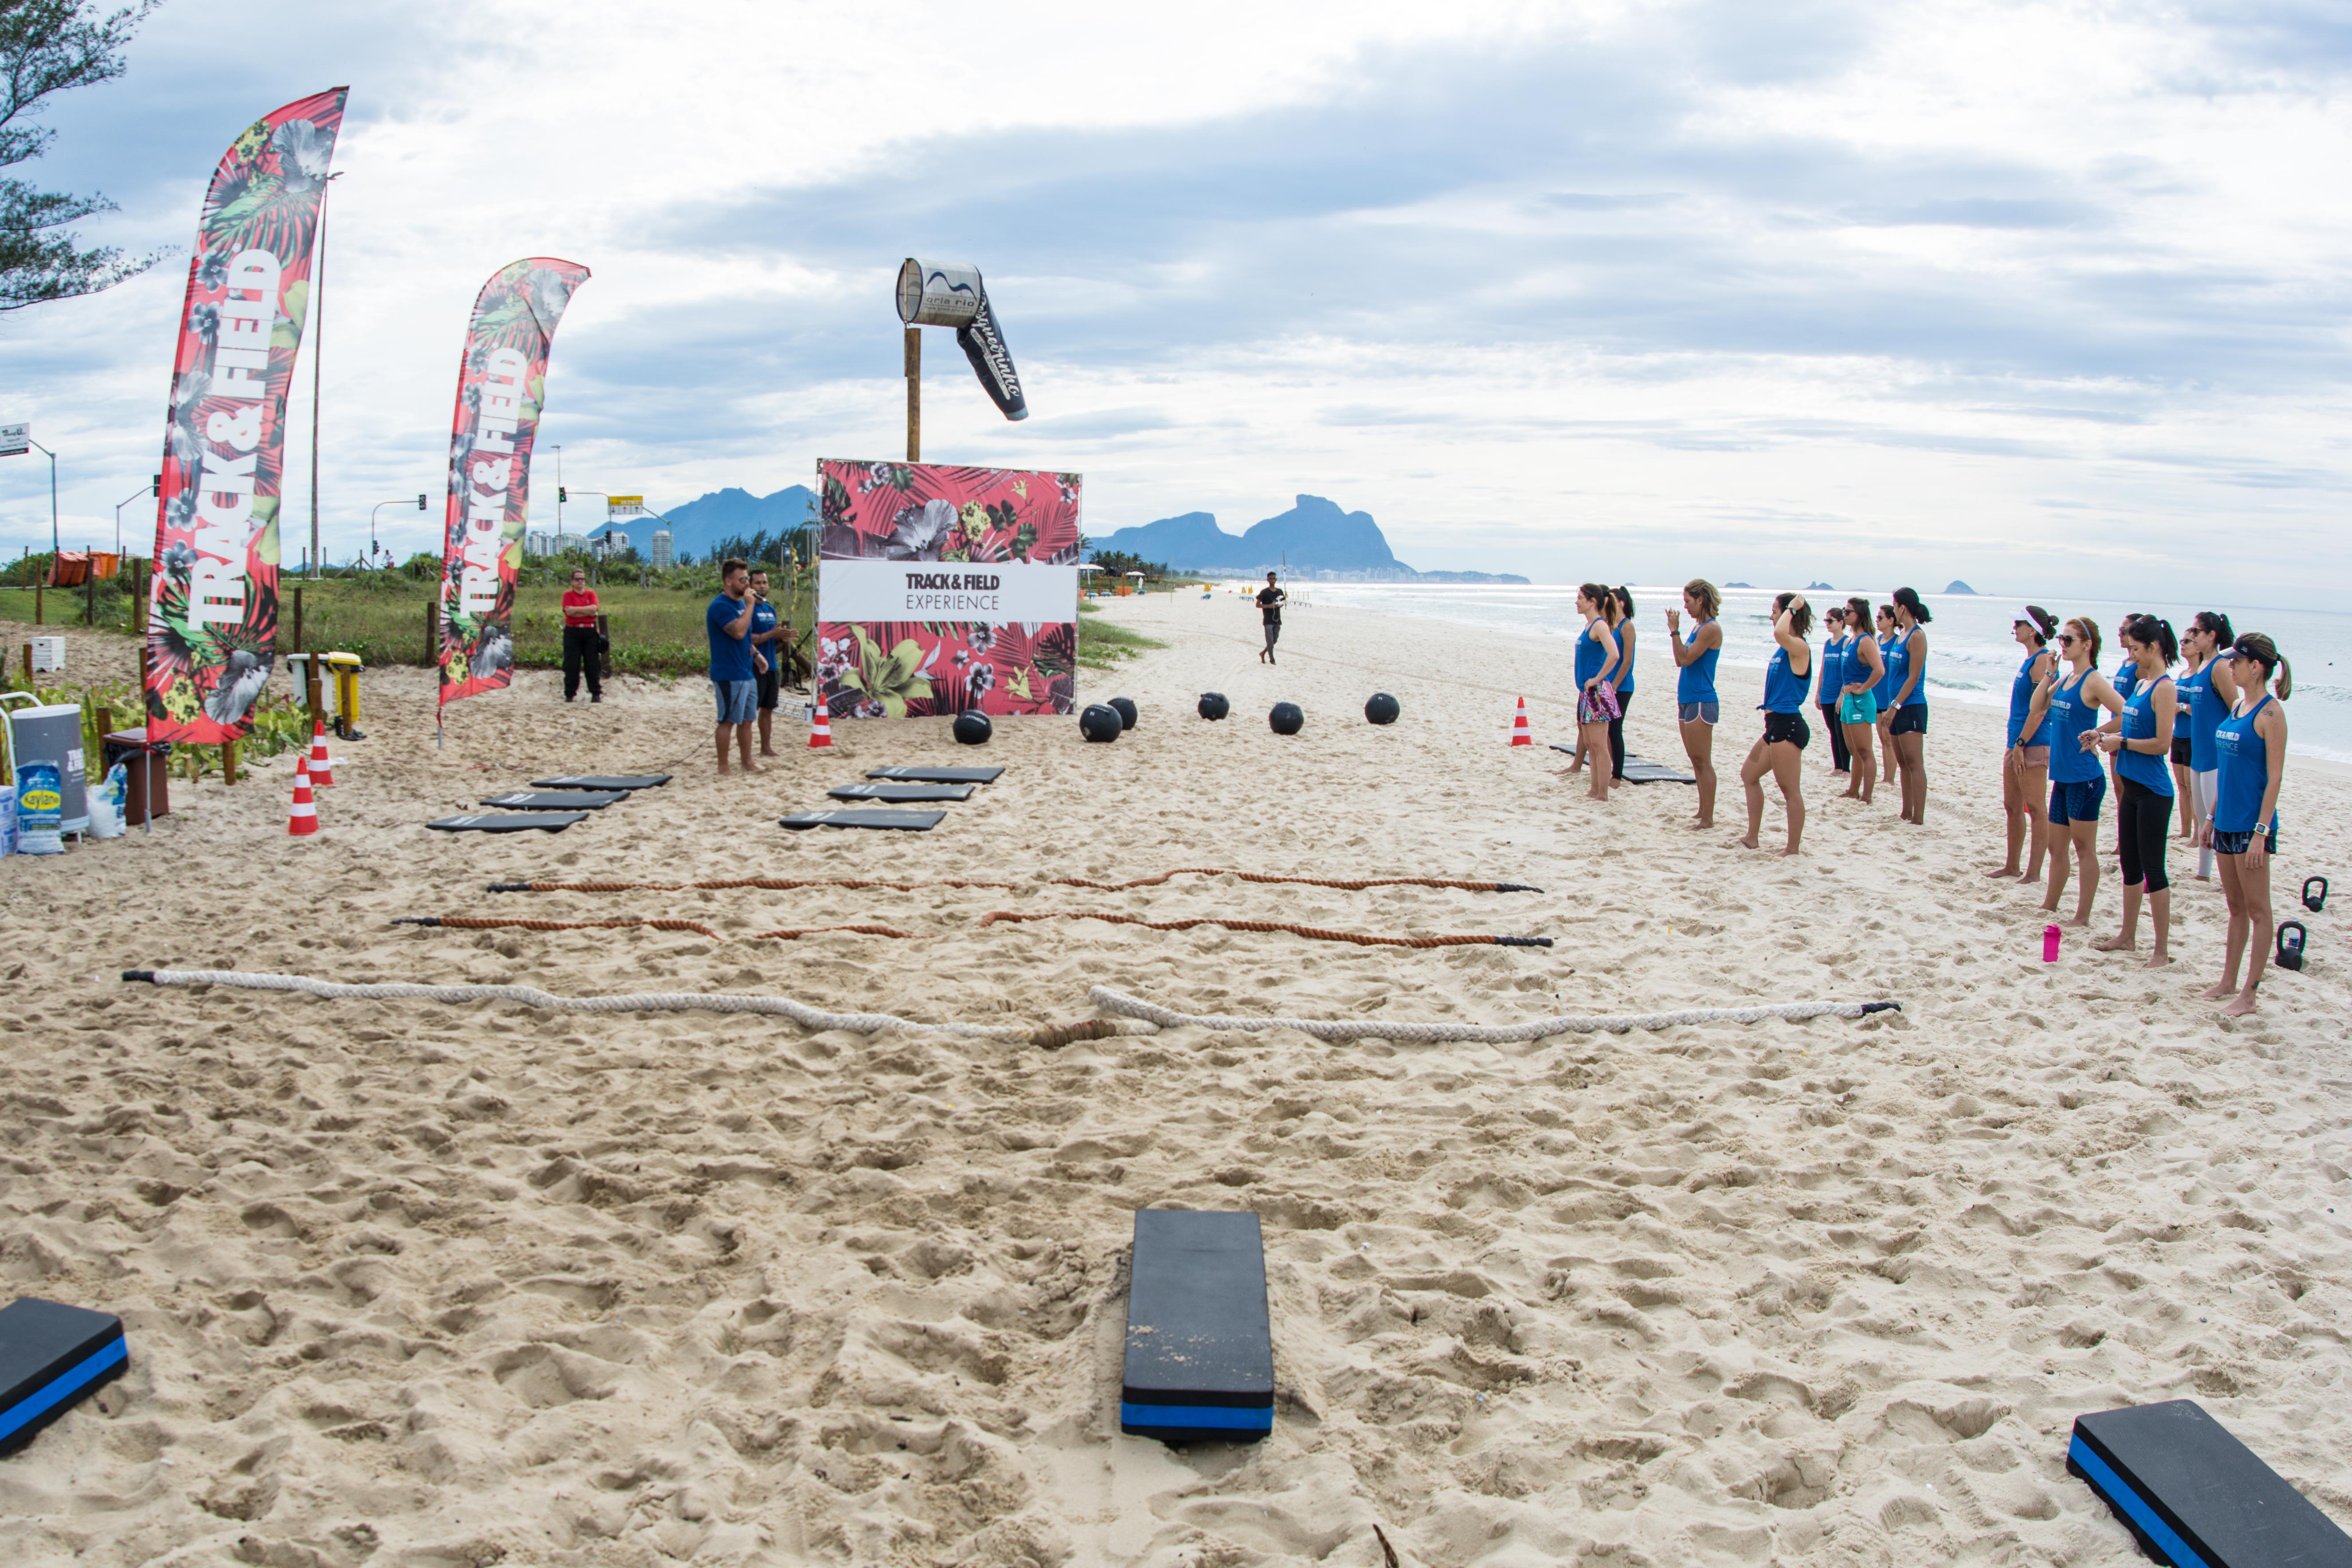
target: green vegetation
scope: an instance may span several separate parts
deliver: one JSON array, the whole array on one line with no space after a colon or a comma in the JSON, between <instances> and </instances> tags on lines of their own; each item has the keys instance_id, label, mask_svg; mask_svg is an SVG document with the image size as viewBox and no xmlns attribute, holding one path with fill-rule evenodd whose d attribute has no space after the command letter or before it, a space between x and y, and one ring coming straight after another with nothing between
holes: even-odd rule
<instances>
[{"instance_id":1,"label":"green vegetation","mask_svg":"<svg viewBox=\"0 0 2352 1568\"><path fill-rule=\"evenodd\" d=\"M1146 650L1162 648L1169 645L1145 636L1130 628L1101 618L1099 606L1094 600L1081 599L1079 606L1076 662L1083 668L1108 671L1118 663Z\"/></svg>"}]
</instances>

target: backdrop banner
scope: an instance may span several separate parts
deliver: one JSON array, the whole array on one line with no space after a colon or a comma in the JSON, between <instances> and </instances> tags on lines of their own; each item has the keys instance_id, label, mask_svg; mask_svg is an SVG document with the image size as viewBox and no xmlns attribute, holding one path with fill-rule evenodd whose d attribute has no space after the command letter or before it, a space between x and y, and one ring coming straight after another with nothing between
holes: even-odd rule
<instances>
[{"instance_id":1,"label":"backdrop banner","mask_svg":"<svg viewBox=\"0 0 2352 1568\"><path fill-rule=\"evenodd\" d=\"M828 711L838 717L909 717L981 710L995 716L1073 711L1081 480L1076 474L916 464L823 460L817 465L821 511L816 680Z\"/></svg>"},{"instance_id":2,"label":"backdrop banner","mask_svg":"<svg viewBox=\"0 0 2352 1568\"><path fill-rule=\"evenodd\" d=\"M348 89L336 88L289 104L248 127L219 161L203 206L179 328L163 461L146 637L150 657L144 701L150 739L213 744L243 737L274 663L278 605L279 516L286 405L308 310L311 261L321 205Z\"/></svg>"},{"instance_id":3,"label":"backdrop banner","mask_svg":"<svg viewBox=\"0 0 2352 1568\"><path fill-rule=\"evenodd\" d=\"M453 422L441 605L439 704L509 686L513 664L512 610L528 510L530 458L541 409L551 341L572 294L591 274L584 266L551 258L531 258L507 265L491 277L477 298L460 364Z\"/></svg>"}]
</instances>

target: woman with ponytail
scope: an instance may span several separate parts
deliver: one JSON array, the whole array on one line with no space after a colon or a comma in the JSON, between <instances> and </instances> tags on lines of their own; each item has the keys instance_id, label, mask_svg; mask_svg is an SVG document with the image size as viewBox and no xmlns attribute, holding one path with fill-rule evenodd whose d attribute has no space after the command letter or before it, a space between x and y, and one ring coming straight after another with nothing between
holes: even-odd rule
<instances>
[{"instance_id":1,"label":"woman with ponytail","mask_svg":"<svg viewBox=\"0 0 2352 1568\"><path fill-rule=\"evenodd\" d=\"M1867 805L1873 797L1877 764L1873 743L1876 733L1877 704L1874 691L1886 672L1880 645L1871 633L1871 606L1865 598L1858 596L1848 599L1844 613L1849 639L1845 646L1844 679L1840 690L1835 717L1843 732L1849 752L1849 784L1842 798L1858 798Z\"/></svg>"},{"instance_id":2,"label":"woman with ponytail","mask_svg":"<svg viewBox=\"0 0 2352 1568\"><path fill-rule=\"evenodd\" d=\"M2026 728L2028 716L2035 711L2034 697L2059 662L2047 647L2048 638L2056 629L2056 618L2040 606L2028 605L2013 620L2013 639L2027 651L2013 681L2001 777L2007 832L2006 858L2000 866L1984 871L1983 876L2036 881L2041 877L2045 848L2043 807L2050 768L2051 715L2043 705L2036 729ZM2020 869L2021 850L2029 851L2024 869Z\"/></svg>"},{"instance_id":3,"label":"woman with ponytail","mask_svg":"<svg viewBox=\"0 0 2352 1568\"><path fill-rule=\"evenodd\" d=\"M2236 636L2226 615L2207 610L2196 616L2182 637L2182 647L2195 663L2193 673L2179 681L2180 695L2189 709L2186 727L2189 738L2192 842L2198 846L2197 879L2210 880L2217 862L2209 832L2218 787L2220 763L2214 738L2220 722L2233 709L2239 694L2233 662L2229 654Z\"/></svg>"},{"instance_id":4,"label":"woman with ponytail","mask_svg":"<svg viewBox=\"0 0 2352 1568\"><path fill-rule=\"evenodd\" d=\"M1890 729L1895 710L1894 699L1901 683L1901 672L1895 660L1897 626L1893 605L1882 603L1876 608L1874 621L1880 660L1881 678L1874 691L1875 712L1874 724L1882 769L1880 784L1891 788L1897 783L1896 760Z\"/></svg>"},{"instance_id":5,"label":"woman with ponytail","mask_svg":"<svg viewBox=\"0 0 2352 1568\"><path fill-rule=\"evenodd\" d=\"M2166 860L2175 785L2168 770L2177 713L2177 683L2168 671L2179 655L2177 641L2169 624L2149 614L2129 616L2119 627L2119 641L2134 662L2134 688L2120 714L2098 728L2099 743L2115 760L2117 788L2117 847L2124 889L2122 927L2116 935L2093 944L2097 951L2130 951L2136 946L2137 928L2143 895L2152 912L2155 943L2149 967L2168 964L2169 886Z\"/></svg>"},{"instance_id":6,"label":"woman with ponytail","mask_svg":"<svg viewBox=\"0 0 2352 1568\"><path fill-rule=\"evenodd\" d=\"M1634 662L1637 641L1633 605L1628 588L1621 585L1612 590L1607 608L1612 632L1619 643L1619 655L1616 690L1618 710L1608 727L1612 784L1623 779L1625 753L1623 721L1635 689Z\"/></svg>"},{"instance_id":7,"label":"woman with ponytail","mask_svg":"<svg viewBox=\"0 0 2352 1568\"><path fill-rule=\"evenodd\" d=\"M1849 655L1855 633L1844 625L1845 606L1833 604L1823 612L1824 640L1819 660L1819 679L1814 703L1822 717L1824 731L1830 739L1832 776L1847 776L1852 758L1838 715L1838 704L1842 697Z\"/></svg>"},{"instance_id":8,"label":"woman with ponytail","mask_svg":"<svg viewBox=\"0 0 2352 1568\"><path fill-rule=\"evenodd\" d=\"M2229 916L2224 976L2200 996L2214 1000L2238 994L2222 1010L2222 1016L2243 1016L2255 1011L2258 984L2270 965L2274 932L2270 880L2279 826L2277 806L2286 761L2287 726L2280 704L2292 694L2291 667L2268 636L2250 632L2237 637L2229 655L2239 696L2229 716L2218 724L2215 737L2220 763L2216 805L2209 831L2219 859ZM2241 960L2248 965L2243 988L2236 985Z\"/></svg>"},{"instance_id":9,"label":"woman with ponytail","mask_svg":"<svg viewBox=\"0 0 2352 1568\"><path fill-rule=\"evenodd\" d=\"M1925 679L1929 647L1924 626L1933 616L1914 589L1902 586L1892 595L1899 638L1888 659L1899 672L1895 702L1895 715L1889 728L1900 784L1903 820L1923 826L1927 784L1923 750L1929 720Z\"/></svg>"},{"instance_id":10,"label":"woman with ponytail","mask_svg":"<svg viewBox=\"0 0 2352 1568\"><path fill-rule=\"evenodd\" d=\"M1613 606L1613 591L1603 585L1590 583L1580 585L1576 601L1577 612L1587 618L1576 642L1574 670L1579 688L1578 710L1579 741L1575 761L1560 776L1570 776L1590 764L1591 780L1589 799L1605 802L1611 780L1608 765L1610 722L1619 712L1614 688L1621 650L1608 620L1608 609Z\"/></svg>"},{"instance_id":11,"label":"woman with ponytail","mask_svg":"<svg viewBox=\"0 0 2352 1568\"><path fill-rule=\"evenodd\" d=\"M1679 612L1666 611L1669 646L1679 671L1676 692L1679 729L1696 781L1696 810L1692 826L1703 829L1712 826L1717 780L1712 763L1712 742L1720 710L1714 676L1723 641L1717 617L1721 604L1720 591L1707 579L1693 579L1683 590L1683 603L1694 624L1686 637L1681 631Z\"/></svg>"},{"instance_id":12,"label":"woman with ponytail","mask_svg":"<svg viewBox=\"0 0 2352 1568\"><path fill-rule=\"evenodd\" d=\"M2057 642L2063 668L2053 666L2037 691L2024 723L2025 733L2036 732L2047 715L2050 724L2050 793L2045 838L2050 885L2041 909L2055 914L2075 862L2081 872L2073 926L2087 927L2098 880L2095 832L2109 780L2093 750L2100 712L2120 713L2123 705L2108 679L2095 668L2102 647L2099 629L2089 618L2077 616L2063 623Z\"/></svg>"},{"instance_id":13,"label":"woman with ponytail","mask_svg":"<svg viewBox=\"0 0 2352 1568\"><path fill-rule=\"evenodd\" d=\"M1811 653L1807 639L1811 625L1811 611L1801 594L1782 593L1773 604L1776 650L1768 666L1765 684L1764 731L1742 767L1748 815L1748 834L1738 841L1745 847L1759 848L1764 802L1762 780L1768 772L1775 777L1782 795L1787 822L1787 840L1782 856L1798 854L1806 814L1801 791L1801 752L1810 741L1810 731L1803 713L1808 690Z\"/></svg>"}]
</instances>

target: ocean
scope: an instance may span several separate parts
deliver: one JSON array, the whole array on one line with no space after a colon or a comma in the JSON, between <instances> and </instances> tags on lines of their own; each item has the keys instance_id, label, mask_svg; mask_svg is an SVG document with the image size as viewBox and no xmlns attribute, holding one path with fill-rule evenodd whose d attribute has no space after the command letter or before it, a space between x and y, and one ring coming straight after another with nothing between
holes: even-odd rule
<instances>
[{"instance_id":1,"label":"ocean","mask_svg":"<svg viewBox=\"0 0 2352 1568\"><path fill-rule=\"evenodd\" d=\"M2227 604L2136 603L1924 594L1930 613L1929 698L2005 709L2022 653L2011 639L2012 620L2026 601L2040 605L2060 618L2085 615L2099 626L2104 640L2102 667L2111 671L2120 659L2115 630L2126 615L2144 611L2164 616L2179 630L2200 609L2224 613L2238 632L2257 631L2272 636L2294 668L2294 694L2288 705L2291 752L2352 763L2352 614L2249 607ZM1311 603L1444 620L1524 635L1570 638L1582 626L1575 611L1576 588L1569 585L1415 585L1300 582ZM1778 590L1727 589L1721 617L1726 640L1720 665L1760 672L1772 653L1769 610ZM1680 585L1631 585L1643 644L1651 652L1664 647L1664 610L1680 607ZM1806 594L1816 610L1854 594L1885 604L1892 589L1842 588Z\"/></svg>"}]
</instances>

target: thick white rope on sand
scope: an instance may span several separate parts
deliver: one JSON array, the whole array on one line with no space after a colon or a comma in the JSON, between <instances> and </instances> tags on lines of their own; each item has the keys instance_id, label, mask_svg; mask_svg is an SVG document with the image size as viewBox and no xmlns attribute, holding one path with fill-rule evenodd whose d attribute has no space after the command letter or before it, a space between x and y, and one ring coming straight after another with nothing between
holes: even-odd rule
<instances>
[{"instance_id":1,"label":"thick white rope on sand","mask_svg":"<svg viewBox=\"0 0 2352 1568\"><path fill-rule=\"evenodd\" d=\"M1103 1010L1150 1022L1162 1028L1195 1026L1222 1031L1297 1030L1321 1039L1339 1041L1375 1038L1412 1042L1462 1041L1502 1044L1532 1041L1560 1034L1663 1029L1686 1025L1717 1022L1752 1023L1772 1018L1797 1020L1820 1016L1859 1017L1874 1012L1901 1009L1895 1002L1848 1003L1814 1002L1694 1009L1643 1015L1558 1016L1511 1026L1484 1026L1464 1023L1419 1023L1362 1019L1324 1020L1184 1015L1098 985L1089 989L1089 1000Z\"/></svg>"},{"instance_id":2,"label":"thick white rope on sand","mask_svg":"<svg viewBox=\"0 0 2352 1568\"><path fill-rule=\"evenodd\" d=\"M547 1011L604 1014L701 1010L730 1014L783 1016L812 1032L839 1029L866 1035L891 1028L942 1032L964 1037L1028 1040L1036 1031L1031 1026L919 1022L882 1014L835 1014L788 998L749 994L665 993L565 997L521 985L435 985L404 983L353 984L327 982L301 975L243 972L154 970L125 972L125 980L145 980L159 985L219 985L251 990L302 993L331 1000L422 1000L450 1004L504 1000Z\"/></svg>"}]
</instances>

